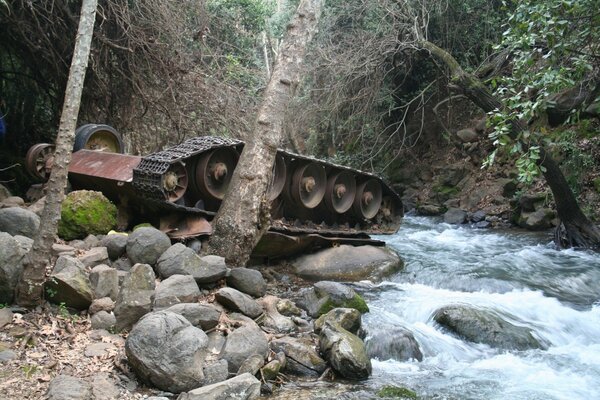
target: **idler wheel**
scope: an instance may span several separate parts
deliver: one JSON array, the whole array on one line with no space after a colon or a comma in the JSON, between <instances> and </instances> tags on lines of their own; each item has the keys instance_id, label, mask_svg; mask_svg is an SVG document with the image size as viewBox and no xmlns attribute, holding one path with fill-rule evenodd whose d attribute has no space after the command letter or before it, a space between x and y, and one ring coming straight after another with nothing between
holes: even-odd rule
<instances>
[{"instance_id":1,"label":"idler wheel","mask_svg":"<svg viewBox=\"0 0 600 400\"><path fill-rule=\"evenodd\" d=\"M267 190L267 196L268 200L272 202L274 200L280 195L285 185L287 168L283 157L279 153L276 157L274 166L273 167L272 178Z\"/></svg>"},{"instance_id":2,"label":"idler wheel","mask_svg":"<svg viewBox=\"0 0 600 400\"><path fill-rule=\"evenodd\" d=\"M187 171L184 165L181 162L172 164L162 178L162 184L166 199L170 202L175 202L182 198L187 189L189 181Z\"/></svg>"},{"instance_id":3,"label":"idler wheel","mask_svg":"<svg viewBox=\"0 0 600 400\"><path fill-rule=\"evenodd\" d=\"M83 149L107 152L118 153L120 154L124 153L124 145L122 141L121 136L115 129L108 125L86 124L78 128L75 133L75 139L73 148L73 152Z\"/></svg>"},{"instance_id":4,"label":"idler wheel","mask_svg":"<svg viewBox=\"0 0 600 400\"><path fill-rule=\"evenodd\" d=\"M199 192L213 200L222 200L230 183L233 172L237 164L239 156L235 150L228 148L220 148L203 154L198 161L195 172L196 182L196 187Z\"/></svg>"},{"instance_id":5,"label":"idler wheel","mask_svg":"<svg viewBox=\"0 0 600 400\"><path fill-rule=\"evenodd\" d=\"M55 146L50 144L40 143L31 147L26 154L25 165L27 170L34 176L43 180L48 180L54 160L54 154Z\"/></svg>"},{"instance_id":6,"label":"idler wheel","mask_svg":"<svg viewBox=\"0 0 600 400\"><path fill-rule=\"evenodd\" d=\"M354 175L347 171L343 171L333 174L328 180L326 193L324 199L329 210L341 214L349 210L353 204L356 192L356 183Z\"/></svg>"},{"instance_id":7,"label":"idler wheel","mask_svg":"<svg viewBox=\"0 0 600 400\"><path fill-rule=\"evenodd\" d=\"M326 177L326 173L324 167L316 163L312 162L300 166L295 170L293 175L290 189L290 193L294 201L305 208L312 209L316 207L322 200L325 194L327 184Z\"/></svg>"},{"instance_id":8,"label":"idler wheel","mask_svg":"<svg viewBox=\"0 0 600 400\"><path fill-rule=\"evenodd\" d=\"M380 183L375 179L370 179L357 186L356 194L353 205L353 209L358 216L366 219L370 219L376 216L381 206L382 196L382 191Z\"/></svg>"}]
</instances>

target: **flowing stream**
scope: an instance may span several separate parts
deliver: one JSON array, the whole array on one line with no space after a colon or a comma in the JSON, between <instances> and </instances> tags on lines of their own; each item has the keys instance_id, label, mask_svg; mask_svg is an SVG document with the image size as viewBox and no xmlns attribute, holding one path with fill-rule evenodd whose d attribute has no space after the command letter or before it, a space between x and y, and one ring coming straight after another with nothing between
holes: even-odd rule
<instances>
[{"instance_id":1,"label":"flowing stream","mask_svg":"<svg viewBox=\"0 0 600 400\"><path fill-rule=\"evenodd\" d=\"M421 398L442 399L600 399L600 255L583 251L558 251L553 248L550 235L516 231L479 230L448 225L429 218L407 217L399 232L391 237L381 237L402 256L406 263L404 271L363 292L372 311L363 317L364 326L370 331L403 327L413 333L423 352L423 361L373 360L373 376L366 385L374 387L393 384L412 388ZM512 323L530 328L535 337L549 344L548 350L507 351L461 340L438 325L432 318L433 313L442 306L458 303L466 304L493 310L509 317Z\"/></svg>"}]
</instances>

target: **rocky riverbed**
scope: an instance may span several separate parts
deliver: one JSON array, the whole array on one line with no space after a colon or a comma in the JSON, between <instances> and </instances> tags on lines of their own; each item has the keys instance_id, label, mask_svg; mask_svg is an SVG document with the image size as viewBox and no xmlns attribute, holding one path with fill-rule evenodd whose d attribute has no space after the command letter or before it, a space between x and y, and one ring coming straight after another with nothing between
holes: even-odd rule
<instances>
[{"instance_id":1,"label":"rocky riverbed","mask_svg":"<svg viewBox=\"0 0 600 400\"><path fill-rule=\"evenodd\" d=\"M369 278L376 280L401 268L402 263L396 254L382 248L341 246L285 264L247 268L226 265L223 258L210 255L201 257L194 246L171 242L165 234L152 227L141 227L129 233L112 232L106 235L89 235L83 240L57 241L53 247L53 259L45 289L47 303L30 312L13 305L15 286L22 269L23 257L31 247L33 235L39 225L39 217L13 197L0 210L0 336L0 398L95 399L251 399L277 392L279 384L292 381L359 381L369 378L372 369L366 346L361 338L361 315L368 311L368 305L351 287L338 282Z\"/></svg>"}]
</instances>

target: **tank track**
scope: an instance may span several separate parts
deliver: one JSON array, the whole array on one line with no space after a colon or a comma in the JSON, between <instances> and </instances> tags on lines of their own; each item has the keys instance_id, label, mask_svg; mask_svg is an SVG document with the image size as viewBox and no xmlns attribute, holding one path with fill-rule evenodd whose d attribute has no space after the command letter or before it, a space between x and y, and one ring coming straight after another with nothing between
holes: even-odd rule
<instances>
[{"instance_id":1,"label":"tank track","mask_svg":"<svg viewBox=\"0 0 600 400\"><path fill-rule=\"evenodd\" d=\"M271 230L291 235L316 234L327 236L364 237L373 234L391 234L396 232L400 225L403 214L401 199L396 192L379 177L373 174L307 156L297 154L279 149L277 154L283 157L287 165L297 162L312 162L320 164L329 170L347 171L362 179L371 178L377 180L381 185L384 194L393 204L393 215L389 216L379 215L369 220L352 218L343 218L339 221L334 218L319 218L312 216L306 218L286 217L287 206L283 193L275 200L274 204L283 203L278 213L272 212L273 216ZM160 208L176 211L200 214L210 220L217 212L188 204L182 200L174 202L168 201L163 185L165 175L172 165L178 163L195 165L195 158L206 152L222 148L232 147L238 151L242 149L244 143L238 140L218 137L204 136L188 139L180 144L162 151L145 156L137 167L133 171L133 179L132 183L137 195Z\"/></svg>"}]
</instances>

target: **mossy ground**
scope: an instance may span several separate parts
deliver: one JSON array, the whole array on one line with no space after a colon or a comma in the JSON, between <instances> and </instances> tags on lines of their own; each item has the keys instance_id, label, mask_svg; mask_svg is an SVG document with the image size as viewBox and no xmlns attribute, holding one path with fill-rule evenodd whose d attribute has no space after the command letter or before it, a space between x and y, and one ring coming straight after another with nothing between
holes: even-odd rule
<instances>
[{"instance_id":1,"label":"mossy ground","mask_svg":"<svg viewBox=\"0 0 600 400\"><path fill-rule=\"evenodd\" d=\"M403 387L393 386L385 386L377 392L377 396L381 398L387 398L404 399L417 400L418 398L417 394L413 391L409 389Z\"/></svg>"},{"instance_id":2,"label":"mossy ground","mask_svg":"<svg viewBox=\"0 0 600 400\"><path fill-rule=\"evenodd\" d=\"M319 315L325 314L335 308L339 307L348 308L352 308L358 310L362 314L369 312L368 306L363 298L360 295L356 294L352 299L348 300L342 304L336 304L329 298L323 303L319 309Z\"/></svg>"}]
</instances>

